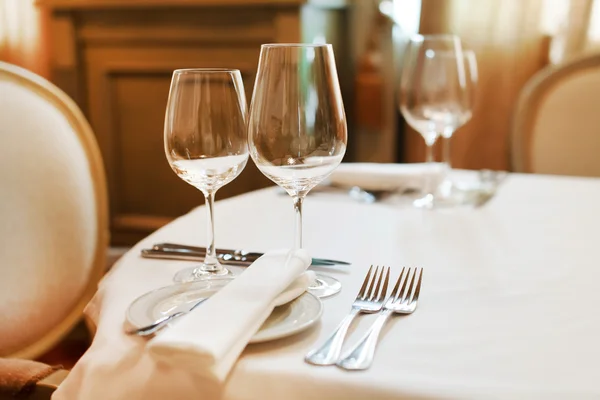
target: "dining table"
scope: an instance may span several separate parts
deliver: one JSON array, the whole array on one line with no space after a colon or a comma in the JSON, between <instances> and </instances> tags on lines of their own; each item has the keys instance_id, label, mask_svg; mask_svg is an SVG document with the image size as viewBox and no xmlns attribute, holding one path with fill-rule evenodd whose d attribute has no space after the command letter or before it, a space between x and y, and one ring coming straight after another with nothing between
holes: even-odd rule
<instances>
[{"instance_id":1,"label":"dining table","mask_svg":"<svg viewBox=\"0 0 600 400\"><path fill-rule=\"evenodd\" d=\"M145 351L147 339L124 334L125 315L130 304L146 292L172 284L174 274L192 262L141 258L140 251L160 241L205 246L207 237L204 206L191 210L133 246L105 276L85 313L95 332L92 344L55 393L53 399L287 399L600 399L600 179L509 173L497 188L494 196L481 205L416 209L400 196L371 203L359 202L344 191L317 191L304 201L304 247L311 256L349 261L351 265L322 266L310 268L340 280L343 289L336 295L322 299L323 309L320 321L299 333L275 340L248 345L223 384L215 386L196 378L193 372L156 363ZM418 307L411 315L395 315L383 330L372 367L363 371L348 371L335 366L316 366L303 361L307 352L322 343L349 311L370 265L390 267L390 281L395 281L403 266L424 268ZM292 248L294 217L291 199L274 186L215 202L215 238L218 247L263 251ZM377 316L360 314L349 331L344 350L359 340ZM456 180L476 176L470 171L455 171ZM242 274L245 269L231 266L234 274Z\"/></svg>"}]
</instances>

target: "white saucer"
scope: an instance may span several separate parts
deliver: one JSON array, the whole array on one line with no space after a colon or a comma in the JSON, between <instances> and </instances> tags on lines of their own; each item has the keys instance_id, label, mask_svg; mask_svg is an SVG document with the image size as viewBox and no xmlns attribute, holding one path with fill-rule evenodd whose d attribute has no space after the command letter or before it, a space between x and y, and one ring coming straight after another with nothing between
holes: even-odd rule
<instances>
[{"instance_id":1,"label":"white saucer","mask_svg":"<svg viewBox=\"0 0 600 400\"><path fill-rule=\"evenodd\" d=\"M176 284L160 288L145 294L136 299L129 307L127 311L127 320L133 327L138 328L149 325L160 318L181 311L188 311L198 300L209 297L215 293L233 279L228 276L223 278ZM323 308L322 302L312 294L306 292L291 302L275 308L273 312L250 341L250 343L257 343L269 341L289 336L303 331L318 321L321 316Z\"/></svg>"}]
</instances>

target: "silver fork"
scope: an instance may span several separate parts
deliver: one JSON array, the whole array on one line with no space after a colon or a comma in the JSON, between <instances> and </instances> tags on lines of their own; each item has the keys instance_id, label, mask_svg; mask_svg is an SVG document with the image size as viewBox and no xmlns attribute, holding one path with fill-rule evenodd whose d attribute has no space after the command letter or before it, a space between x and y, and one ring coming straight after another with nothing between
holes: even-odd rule
<instances>
[{"instance_id":1,"label":"silver fork","mask_svg":"<svg viewBox=\"0 0 600 400\"><path fill-rule=\"evenodd\" d=\"M375 313L381 310L386 293L389 279L390 268L388 267L384 277L385 266L380 270L377 266L371 279L372 265L369 269L358 294L352 305L351 311L341 322L336 329L324 343L319 347L310 351L305 357L306 362L316 365L333 365L338 360L347 331L353 320L360 313ZM383 279L383 286L381 286Z\"/></svg>"},{"instance_id":2,"label":"silver fork","mask_svg":"<svg viewBox=\"0 0 600 400\"><path fill-rule=\"evenodd\" d=\"M368 331L358 343L346 353L342 359L336 363L340 367L349 370L361 370L368 369L372 363L381 330L391 315L395 313L402 314L410 314L414 312L417 306L423 273L423 269L414 268L414 271L409 267L405 277L405 268L403 268L396 284L376 320ZM407 286L410 278L410 284Z\"/></svg>"}]
</instances>

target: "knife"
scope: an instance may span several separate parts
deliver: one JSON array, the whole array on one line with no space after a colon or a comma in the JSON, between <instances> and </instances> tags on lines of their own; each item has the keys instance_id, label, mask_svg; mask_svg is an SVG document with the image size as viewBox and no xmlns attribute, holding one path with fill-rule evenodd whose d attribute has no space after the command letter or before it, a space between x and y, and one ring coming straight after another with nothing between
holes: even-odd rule
<instances>
[{"instance_id":1,"label":"knife","mask_svg":"<svg viewBox=\"0 0 600 400\"><path fill-rule=\"evenodd\" d=\"M153 250L166 250L170 252L176 252L204 257L206 253L206 249L202 247L169 243L160 243L153 245ZM265 253L253 252L242 250L216 249L217 255L222 255L225 259L249 261L254 261ZM351 263L343 261L318 258L312 258L312 265L333 265L337 264L342 265L351 265Z\"/></svg>"},{"instance_id":2,"label":"knife","mask_svg":"<svg viewBox=\"0 0 600 400\"><path fill-rule=\"evenodd\" d=\"M166 259L188 261L202 262L204 259L204 255L200 255L192 253L175 252L167 250L146 249L142 249L141 254L143 258ZM232 266L247 267L254 261L244 261L240 260L224 259L222 257L218 257L221 264Z\"/></svg>"},{"instance_id":3,"label":"knife","mask_svg":"<svg viewBox=\"0 0 600 400\"><path fill-rule=\"evenodd\" d=\"M176 260L202 262L205 257L205 253L174 251L170 249L142 249L141 254L143 258L169 259ZM217 254L220 263L231 266L249 267L258 257L243 257L235 259L229 254ZM338 265L322 260L314 260L313 258L312 266L325 267Z\"/></svg>"}]
</instances>

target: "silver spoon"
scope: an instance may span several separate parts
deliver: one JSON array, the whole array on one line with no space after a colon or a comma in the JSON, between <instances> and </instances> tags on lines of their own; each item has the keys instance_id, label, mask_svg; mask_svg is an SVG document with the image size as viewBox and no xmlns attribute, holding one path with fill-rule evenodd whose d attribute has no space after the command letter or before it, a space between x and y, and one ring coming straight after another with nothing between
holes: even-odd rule
<instances>
[{"instance_id":1,"label":"silver spoon","mask_svg":"<svg viewBox=\"0 0 600 400\"><path fill-rule=\"evenodd\" d=\"M131 335L146 336L152 335L162 328L170 321L188 313L195 309L198 306L208 299L208 298L201 299L195 304L189 310L185 312L177 312L173 314L162 317L151 324L143 327L130 329L126 330L126 333Z\"/></svg>"}]
</instances>

